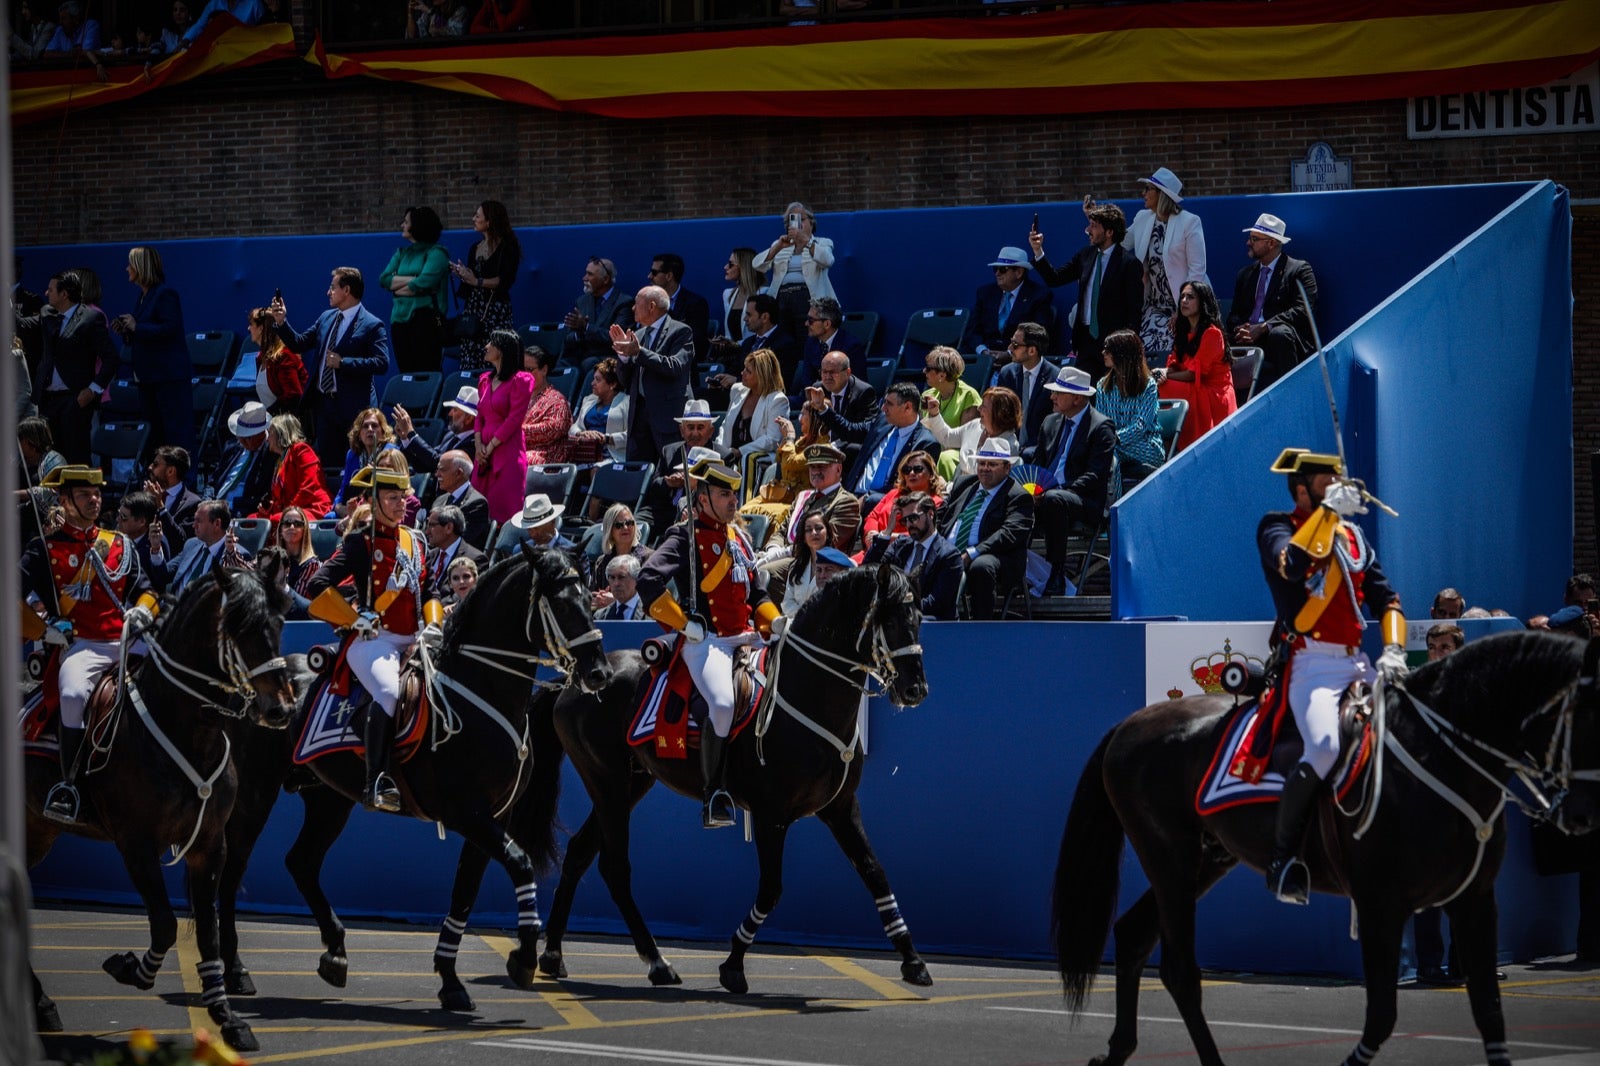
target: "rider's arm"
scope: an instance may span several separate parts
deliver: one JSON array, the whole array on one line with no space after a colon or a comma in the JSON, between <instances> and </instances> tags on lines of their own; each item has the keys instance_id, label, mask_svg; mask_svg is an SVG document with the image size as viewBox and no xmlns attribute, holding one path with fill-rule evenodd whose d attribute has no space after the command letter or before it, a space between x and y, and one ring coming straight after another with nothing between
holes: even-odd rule
<instances>
[{"instance_id":1,"label":"rider's arm","mask_svg":"<svg viewBox=\"0 0 1600 1066\"><path fill-rule=\"evenodd\" d=\"M674 630L681 631L687 626L689 618L675 596L680 571L688 565L687 553L689 546L687 525L679 523L666 530L661 544L646 562L639 575L637 586L640 602L646 605L646 612L650 617Z\"/></svg>"}]
</instances>

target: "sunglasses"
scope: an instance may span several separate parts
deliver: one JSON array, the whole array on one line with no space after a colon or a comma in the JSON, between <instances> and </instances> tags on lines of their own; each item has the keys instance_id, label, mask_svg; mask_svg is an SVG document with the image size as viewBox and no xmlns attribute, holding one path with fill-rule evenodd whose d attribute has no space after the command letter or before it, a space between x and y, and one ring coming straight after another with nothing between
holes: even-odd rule
<instances>
[{"instance_id":1,"label":"sunglasses","mask_svg":"<svg viewBox=\"0 0 1600 1066\"><path fill-rule=\"evenodd\" d=\"M290 528L296 527L303 528L307 525L304 521L294 520L284 520L279 522L281 527Z\"/></svg>"},{"instance_id":2,"label":"sunglasses","mask_svg":"<svg viewBox=\"0 0 1600 1066\"><path fill-rule=\"evenodd\" d=\"M613 528L624 527L633 527L637 524L634 519L628 519L624 520L618 520L613 523Z\"/></svg>"}]
</instances>

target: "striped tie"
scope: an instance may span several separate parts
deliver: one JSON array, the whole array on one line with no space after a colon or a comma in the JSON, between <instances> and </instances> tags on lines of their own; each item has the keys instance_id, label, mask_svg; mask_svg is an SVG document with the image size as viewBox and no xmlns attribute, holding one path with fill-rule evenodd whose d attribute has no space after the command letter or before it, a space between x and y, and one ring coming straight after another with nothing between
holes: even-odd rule
<instances>
[{"instance_id":1,"label":"striped tie","mask_svg":"<svg viewBox=\"0 0 1600 1066\"><path fill-rule=\"evenodd\" d=\"M971 535L988 495L987 491L980 486L975 489L973 497L959 514L955 540L956 546L963 549L969 546Z\"/></svg>"}]
</instances>

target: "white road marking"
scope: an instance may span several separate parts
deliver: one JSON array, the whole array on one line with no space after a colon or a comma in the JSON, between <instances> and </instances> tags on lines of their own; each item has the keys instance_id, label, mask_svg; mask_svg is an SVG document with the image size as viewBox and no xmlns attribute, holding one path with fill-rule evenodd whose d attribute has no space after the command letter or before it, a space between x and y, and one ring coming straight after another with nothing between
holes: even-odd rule
<instances>
[{"instance_id":1,"label":"white road marking","mask_svg":"<svg viewBox=\"0 0 1600 1066\"><path fill-rule=\"evenodd\" d=\"M1362 1031L1358 1029L1324 1028L1299 1025L1288 1025L1220 1020L1208 1016L1207 1023L1214 1027L1230 1027L1334 1035L1360 1036ZM1434 1034L1397 1033L1391 1039L1401 1038L1481 1045L1481 1038ZM1592 1052L1596 1049L1587 1046L1541 1043L1519 1040L1507 1040L1514 1047L1569 1051ZM1066 1016L1070 1013L1061 1009L1034 1008L1009 1006L988 1006L988 1010L1049 1014ZM1184 1024L1182 1018L1139 1015L1138 1022ZM1079 1013L1079 1017L1115 1020L1116 1014L1109 1012L1084 1012ZM1563 1058L1544 1061L1567 1061Z\"/></svg>"},{"instance_id":2,"label":"white road marking","mask_svg":"<svg viewBox=\"0 0 1600 1066\"><path fill-rule=\"evenodd\" d=\"M473 1045L572 1054L580 1054L598 1057L650 1062L682 1064L686 1066L830 1066L816 1062L717 1055L680 1051L622 1047L614 1045L557 1040L528 1038L493 1041L478 1041Z\"/></svg>"}]
</instances>

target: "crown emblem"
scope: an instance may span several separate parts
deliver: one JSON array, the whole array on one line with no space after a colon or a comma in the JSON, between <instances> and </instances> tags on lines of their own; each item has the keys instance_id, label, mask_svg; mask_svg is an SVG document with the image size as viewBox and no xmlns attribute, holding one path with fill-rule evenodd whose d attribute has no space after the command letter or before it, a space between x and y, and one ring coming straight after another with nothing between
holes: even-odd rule
<instances>
[{"instance_id":1,"label":"crown emblem","mask_svg":"<svg viewBox=\"0 0 1600 1066\"><path fill-rule=\"evenodd\" d=\"M1190 673L1193 680L1205 694L1223 694L1222 673L1228 663L1235 660L1246 663L1253 663L1264 668L1264 662L1258 658L1241 653L1237 653L1232 649L1231 640L1225 639L1222 650L1205 656L1197 657L1190 663Z\"/></svg>"}]
</instances>

